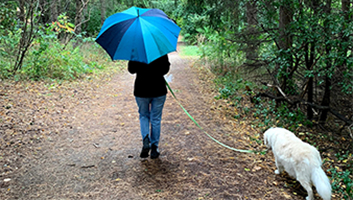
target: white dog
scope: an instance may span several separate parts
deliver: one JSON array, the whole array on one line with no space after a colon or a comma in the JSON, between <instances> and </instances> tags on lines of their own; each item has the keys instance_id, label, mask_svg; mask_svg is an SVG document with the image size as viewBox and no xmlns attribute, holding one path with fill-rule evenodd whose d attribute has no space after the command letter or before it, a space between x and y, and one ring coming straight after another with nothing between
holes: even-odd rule
<instances>
[{"instance_id":1,"label":"white dog","mask_svg":"<svg viewBox=\"0 0 353 200\"><path fill-rule=\"evenodd\" d=\"M331 188L330 181L321 167L322 161L319 153L317 149L309 144L302 141L298 138L291 132L283 128L269 128L264 134L264 142L268 147L272 149L275 159L277 169L274 173L279 174L284 170L291 176L295 178L299 182L308 193L308 197L306 197L306 200L314 200L314 197L312 189L312 185L315 185L317 191L321 197L325 200L331 200Z\"/></svg>"}]
</instances>

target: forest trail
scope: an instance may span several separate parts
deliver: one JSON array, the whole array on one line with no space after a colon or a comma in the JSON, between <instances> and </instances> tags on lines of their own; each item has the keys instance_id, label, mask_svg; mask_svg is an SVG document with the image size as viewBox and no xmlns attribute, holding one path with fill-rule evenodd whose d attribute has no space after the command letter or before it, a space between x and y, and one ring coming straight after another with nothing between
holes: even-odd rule
<instances>
[{"instance_id":1,"label":"forest trail","mask_svg":"<svg viewBox=\"0 0 353 200\"><path fill-rule=\"evenodd\" d=\"M208 138L186 115L169 92L163 113L161 139L160 143L161 157L155 160L139 158L141 146L137 108L133 94L134 77L125 71L99 81L88 81L84 84L63 85L56 88L44 87L46 91L40 91L41 86L31 85L30 89L24 85L18 86L17 94L7 93L1 102L8 105L11 99L14 103L8 108L2 108L3 121L7 121L2 126L0 165L0 199L143 199L304 199L305 193L298 183L294 183L286 177L274 175L275 166L271 152L266 155L238 153L220 146ZM198 70L192 67L192 61L181 57L175 52L168 56L172 64L170 74L174 77L170 84L183 105L190 113L212 136L232 147L248 150L252 141L249 137L249 132L254 131L246 122L237 121L225 115L222 111L226 102L222 100L216 101L206 79L200 78ZM22 112L26 116L33 116L33 121L17 120L11 116ZM284 184L294 184L295 187L286 188ZM10 86L3 85L2 90L6 91ZM26 97L36 99L26 101ZM8 112L12 109L18 112Z\"/></svg>"}]
</instances>

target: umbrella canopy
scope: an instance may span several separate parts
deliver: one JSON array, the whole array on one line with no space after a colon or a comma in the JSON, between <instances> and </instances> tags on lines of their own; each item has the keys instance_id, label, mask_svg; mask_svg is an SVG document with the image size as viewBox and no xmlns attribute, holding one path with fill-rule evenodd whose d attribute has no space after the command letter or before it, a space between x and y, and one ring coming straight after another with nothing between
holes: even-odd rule
<instances>
[{"instance_id":1,"label":"umbrella canopy","mask_svg":"<svg viewBox=\"0 0 353 200\"><path fill-rule=\"evenodd\" d=\"M178 36L181 29L162 11L158 9L145 9L136 7L132 7L124 11L113 15L112 15L106 19L95 41L103 47L113 60L128 60L142 62L147 64L160 57L176 50Z\"/></svg>"}]
</instances>

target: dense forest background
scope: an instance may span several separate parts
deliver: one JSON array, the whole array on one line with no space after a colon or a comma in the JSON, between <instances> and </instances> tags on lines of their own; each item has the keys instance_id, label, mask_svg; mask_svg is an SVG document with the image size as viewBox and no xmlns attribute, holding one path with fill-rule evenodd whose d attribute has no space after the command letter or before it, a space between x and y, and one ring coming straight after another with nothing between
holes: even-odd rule
<instances>
[{"instance_id":1,"label":"dense forest background","mask_svg":"<svg viewBox=\"0 0 353 200\"><path fill-rule=\"evenodd\" d=\"M352 52L353 40L353 0L202 0L160 0L156 1L140 0L27 0L6 1L0 0L0 79L5 80L67 80L79 78L83 75L104 68L108 63L108 57L104 57L107 63L102 63L97 53L101 48L93 43L105 19L116 12L120 12L132 6L161 9L181 27L183 41L188 45L198 46L201 65L215 74L215 83L219 89L219 95L215 98L231 100L233 107L237 107L240 111L234 114L233 118L241 118L251 112L254 119L258 120L256 125L264 129L273 125L284 126L294 131L301 126L318 128L323 132L334 132L329 139L342 138L350 141L353 137L353 56ZM239 102L247 99L252 102L248 108ZM343 154L351 158L351 144ZM349 196L353 195L351 189L346 191Z\"/></svg>"},{"instance_id":2,"label":"dense forest background","mask_svg":"<svg viewBox=\"0 0 353 200\"><path fill-rule=\"evenodd\" d=\"M1 77L9 77L24 71L32 71L30 78L38 78L44 73L51 72L52 76L58 77L63 76L57 69L46 69L50 61L41 57L50 51L51 40L59 40L63 45L62 50L66 49L69 43L73 49L87 41L93 41L105 19L112 14L122 11L132 6L161 8L182 27L182 33L187 43L199 45L203 56L214 72L226 78L233 75L237 71L250 70L258 75L257 79L262 84L263 92L257 93L252 100L257 101L260 96L276 100L276 107L285 102L286 106L303 112L308 120L314 120L325 124L330 114L342 123L340 127L352 125L352 97L353 89L352 66L352 39L353 27L352 2L348 0L336 1L329 0L293 1L235 1L192 0L130 1L118 0L114 1L104 0L79 0L75 1L55 0L50 1L40 0L20 0L1 2ZM222 95L231 96L232 89L227 86L222 91ZM89 64L85 64L86 68L90 68ZM78 76L73 73L68 76Z\"/></svg>"}]
</instances>

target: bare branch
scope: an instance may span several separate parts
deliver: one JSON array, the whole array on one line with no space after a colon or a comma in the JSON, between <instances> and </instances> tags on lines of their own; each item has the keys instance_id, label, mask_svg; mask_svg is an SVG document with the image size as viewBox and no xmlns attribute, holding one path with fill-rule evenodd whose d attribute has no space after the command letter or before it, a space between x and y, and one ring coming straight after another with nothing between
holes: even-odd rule
<instances>
[{"instance_id":1,"label":"bare branch","mask_svg":"<svg viewBox=\"0 0 353 200\"><path fill-rule=\"evenodd\" d=\"M86 2L83 0L81 0L82 4L82 6L78 12L77 14L76 12L75 22L76 22L78 18L82 13L84 9L87 5L89 1L89 0L86 1ZM76 31L76 27L80 26L81 24L82 26L82 22L80 22L80 23L75 25L74 31Z\"/></svg>"},{"instance_id":2,"label":"bare branch","mask_svg":"<svg viewBox=\"0 0 353 200\"><path fill-rule=\"evenodd\" d=\"M281 94L289 103L293 104L293 103L286 95L279 86L275 85L268 84L262 83L269 87L276 88Z\"/></svg>"},{"instance_id":3,"label":"bare branch","mask_svg":"<svg viewBox=\"0 0 353 200\"><path fill-rule=\"evenodd\" d=\"M292 105L299 105L297 104L303 105L307 105L320 110L326 110L335 116L342 121L346 123L346 125L351 124L350 127L353 125L353 121L352 121L341 114L335 110L328 106L323 106L309 102L305 101L301 99L292 100L289 98L287 96L280 88L280 87L274 85L268 84L264 84L270 87L274 87L275 88L280 92L282 96L278 96L268 93L260 93L255 96L256 97L261 97L259 96L268 97L274 99L278 101L283 101L287 102Z\"/></svg>"}]
</instances>

